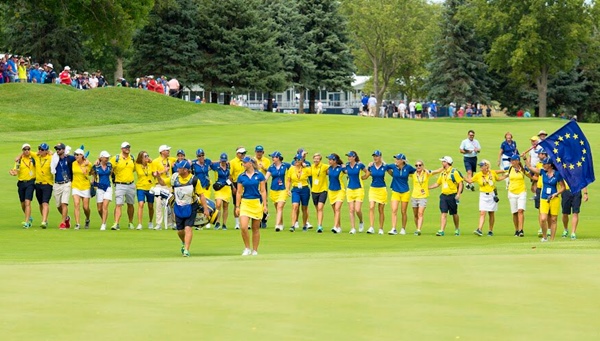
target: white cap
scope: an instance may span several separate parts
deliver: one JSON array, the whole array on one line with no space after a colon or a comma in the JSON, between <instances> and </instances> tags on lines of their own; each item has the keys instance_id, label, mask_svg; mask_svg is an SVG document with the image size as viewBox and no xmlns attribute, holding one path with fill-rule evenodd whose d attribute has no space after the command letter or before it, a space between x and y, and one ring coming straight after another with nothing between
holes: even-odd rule
<instances>
[{"instance_id":1,"label":"white cap","mask_svg":"<svg viewBox=\"0 0 600 341\"><path fill-rule=\"evenodd\" d=\"M110 158L110 154L106 151L102 151L99 156L99 157L103 158L102 157Z\"/></svg>"},{"instance_id":2,"label":"white cap","mask_svg":"<svg viewBox=\"0 0 600 341\"><path fill-rule=\"evenodd\" d=\"M130 146L130 144L128 142L124 142L121 144L121 148L131 147Z\"/></svg>"},{"instance_id":3,"label":"white cap","mask_svg":"<svg viewBox=\"0 0 600 341\"><path fill-rule=\"evenodd\" d=\"M171 147L166 145L161 145L158 150L159 152L160 153L164 151L167 151L171 149Z\"/></svg>"},{"instance_id":4,"label":"white cap","mask_svg":"<svg viewBox=\"0 0 600 341\"><path fill-rule=\"evenodd\" d=\"M22 149L26 148L27 147L31 148L30 144L26 143L22 145Z\"/></svg>"},{"instance_id":5,"label":"white cap","mask_svg":"<svg viewBox=\"0 0 600 341\"><path fill-rule=\"evenodd\" d=\"M66 66L65 65L64 70L69 71L72 69L68 66Z\"/></svg>"},{"instance_id":6,"label":"white cap","mask_svg":"<svg viewBox=\"0 0 600 341\"><path fill-rule=\"evenodd\" d=\"M444 157L439 159L440 161L444 161L450 164L453 164L453 159L449 156L444 156Z\"/></svg>"},{"instance_id":7,"label":"white cap","mask_svg":"<svg viewBox=\"0 0 600 341\"><path fill-rule=\"evenodd\" d=\"M237 149L236 152L237 153L245 153L246 151L247 150L243 147L241 147Z\"/></svg>"},{"instance_id":8,"label":"white cap","mask_svg":"<svg viewBox=\"0 0 600 341\"><path fill-rule=\"evenodd\" d=\"M46 66L52 69L53 69L53 64L49 63L47 63Z\"/></svg>"},{"instance_id":9,"label":"white cap","mask_svg":"<svg viewBox=\"0 0 600 341\"><path fill-rule=\"evenodd\" d=\"M79 154L84 155L84 151L83 150L78 148L78 150L77 148L74 152L74 155Z\"/></svg>"}]
</instances>

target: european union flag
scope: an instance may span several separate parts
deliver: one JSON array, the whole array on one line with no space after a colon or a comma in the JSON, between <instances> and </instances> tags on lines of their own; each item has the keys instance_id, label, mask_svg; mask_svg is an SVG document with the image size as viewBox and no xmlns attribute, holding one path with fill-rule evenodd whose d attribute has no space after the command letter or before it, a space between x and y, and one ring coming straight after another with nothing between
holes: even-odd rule
<instances>
[{"instance_id":1,"label":"european union flag","mask_svg":"<svg viewBox=\"0 0 600 341\"><path fill-rule=\"evenodd\" d=\"M572 120L555 132L539 143L548 153L548 155L555 165L557 170L563 177L573 193L577 193L590 184L595 181L591 149L589 142L576 122Z\"/></svg>"}]
</instances>

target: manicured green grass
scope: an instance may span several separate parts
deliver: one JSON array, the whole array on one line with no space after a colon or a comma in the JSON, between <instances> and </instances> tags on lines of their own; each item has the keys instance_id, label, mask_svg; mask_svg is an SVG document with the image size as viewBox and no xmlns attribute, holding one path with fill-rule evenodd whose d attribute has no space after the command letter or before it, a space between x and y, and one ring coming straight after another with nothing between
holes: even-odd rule
<instances>
[{"instance_id":1,"label":"manicured green grass","mask_svg":"<svg viewBox=\"0 0 600 341\"><path fill-rule=\"evenodd\" d=\"M439 226L438 190L433 190L425 216L424 236L334 235L330 233L274 232L271 219L268 230L263 230L259 257L240 258L243 245L238 231L196 231L190 259L180 257L178 241L173 231L98 231L98 219L94 206L91 231L57 231L58 217L55 209L50 210L51 229L20 229L21 214L14 179L4 172L0 176L4 195L0 197L0 289L3 317L0 321L3 340L96 340L119 339L142 340L200 339L301 340L376 340L395 339L418 340L597 340L596 320L599 282L596 269L600 254L596 184L590 186L590 202L584 203L577 241L563 240L541 244L535 235L537 214L529 200L524 238L515 238L503 183L499 187L501 199L494 238L472 236L477 220L478 193L464 192L460 207L462 236L433 237ZM299 146L313 152L344 154L353 148L367 163L374 148L382 150L388 163L393 153L407 153L410 163L422 158L429 168L438 168L441 155L454 156L457 168L464 169L457 148L469 129L474 129L484 149L481 157L495 162L504 133L511 130L522 151L530 138L542 128L551 133L565 122L556 120L480 119L421 121L389 120L331 115L318 116L265 114L215 106L195 106L160 97L167 102L151 106L157 111L147 113L136 103L131 111L112 108L111 120L126 117L123 121L106 121L82 120L80 125L64 127L56 123L78 114L77 105L47 111L59 116L51 118L48 126L17 132L21 117L3 116L0 140L5 142L0 154L7 171L23 142L56 144L59 140L76 147L83 143L94 156L104 149L115 154L124 139L131 143L134 154L143 148L155 157L159 145L165 143L191 153L201 146L212 159L224 151L232 156L237 145L251 149L261 143L267 151L280 150L288 161ZM581 125L593 147L600 138L600 125ZM63 90L77 102L95 107L101 103L82 100L86 93ZM12 97L0 96L0 112L12 104ZM350 229L346 204L342 212L344 232ZM332 222L331 208L326 207L325 226L328 231ZM169 115L171 105L194 109ZM138 93L123 102L150 99ZM390 209L386 208L386 232L390 226ZM30 109L42 105L30 96ZM289 202L283 220L289 226ZM315 212L310 207L310 222L316 223ZM408 233L412 233L415 224L409 218ZM40 217L36 207L34 213L36 227ZM368 221L367 203L362 209ZM0 86L0 95L8 91Z\"/></svg>"}]
</instances>

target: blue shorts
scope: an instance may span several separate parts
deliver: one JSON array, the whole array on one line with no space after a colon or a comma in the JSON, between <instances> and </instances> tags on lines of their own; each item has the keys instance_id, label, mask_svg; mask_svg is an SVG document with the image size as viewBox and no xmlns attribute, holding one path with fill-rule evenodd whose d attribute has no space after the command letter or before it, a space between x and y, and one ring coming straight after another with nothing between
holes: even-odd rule
<instances>
[{"instance_id":1,"label":"blue shorts","mask_svg":"<svg viewBox=\"0 0 600 341\"><path fill-rule=\"evenodd\" d=\"M464 157L464 163L466 171L472 171L472 173L475 173L476 172L477 164L477 157Z\"/></svg>"},{"instance_id":2,"label":"blue shorts","mask_svg":"<svg viewBox=\"0 0 600 341\"><path fill-rule=\"evenodd\" d=\"M580 213L581 202L582 200L582 195L581 190L578 194L574 194L569 190L565 190L562 194L561 200L562 208L562 213L569 215L573 213Z\"/></svg>"},{"instance_id":3,"label":"blue shorts","mask_svg":"<svg viewBox=\"0 0 600 341\"><path fill-rule=\"evenodd\" d=\"M303 187L302 189L296 188L292 189L292 203L301 203L302 206L308 206L309 201L310 197L310 189L307 187Z\"/></svg>"},{"instance_id":4,"label":"blue shorts","mask_svg":"<svg viewBox=\"0 0 600 341\"><path fill-rule=\"evenodd\" d=\"M445 195L447 194L441 194L440 197L440 209L441 213L446 213L452 215L453 215L457 214L458 206L457 202L456 204L455 194Z\"/></svg>"},{"instance_id":5,"label":"blue shorts","mask_svg":"<svg viewBox=\"0 0 600 341\"><path fill-rule=\"evenodd\" d=\"M153 204L155 198L153 194L151 194L149 190L145 190L137 189L137 198L138 202L147 202Z\"/></svg>"}]
</instances>

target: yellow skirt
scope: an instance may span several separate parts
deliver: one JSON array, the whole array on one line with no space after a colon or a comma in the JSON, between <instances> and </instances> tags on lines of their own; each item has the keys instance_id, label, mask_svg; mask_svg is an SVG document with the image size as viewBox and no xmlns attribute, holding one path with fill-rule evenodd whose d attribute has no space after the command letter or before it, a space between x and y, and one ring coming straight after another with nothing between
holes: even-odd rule
<instances>
[{"instance_id":1,"label":"yellow skirt","mask_svg":"<svg viewBox=\"0 0 600 341\"><path fill-rule=\"evenodd\" d=\"M394 191L392 191L391 201L408 202L410 201L410 191L409 191L402 193Z\"/></svg>"},{"instance_id":2,"label":"yellow skirt","mask_svg":"<svg viewBox=\"0 0 600 341\"><path fill-rule=\"evenodd\" d=\"M240 216L245 216L257 220L261 220L263 216L263 207L261 203L260 204L260 199L242 199L240 206Z\"/></svg>"},{"instance_id":3,"label":"yellow skirt","mask_svg":"<svg viewBox=\"0 0 600 341\"><path fill-rule=\"evenodd\" d=\"M551 199L549 203L547 199L540 199L540 213L552 215L556 216L559 214L560 210L560 206L561 202L559 197L554 197L556 198Z\"/></svg>"},{"instance_id":4,"label":"yellow skirt","mask_svg":"<svg viewBox=\"0 0 600 341\"><path fill-rule=\"evenodd\" d=\"M286 190L280 190L278 191L273 190L269 191L269 198L271 202L275 203L279 202L283 202L287 201L288 196Z\"/></svg>"},{"instance_id":5,"label":"yellow skirt","mask_svg":"<svg viewBox=\"0 0 600 341\"><path fill-rule=\"evenodd\" d=\"M387 188L385 187L370 187L369 192L369 201L371 201L382 204L386 204L388 195L387 194Z\"/></svg>"},{"instance_id":6,"label":"yellow skirt","mask_svg":"<svg viewBox=\"0 0 600 341\"><path fill-rule=\"evenodd\" d=\"M215 194L215 200L220 199L227 202L230 202L232 198L232 191L231 186L224 186L219 190L214 192Z\"/></svg>"},{"instance_id":7,"label":"yellow skirt","mask_svg":"<svg viewBox=\"0 0 600 341\"><path fill-rule=\"evenodd\" d=\"M328 196L330 204L333 204L337 202L343 202L346 194L344 189L336 191L334 191L328 190Z\"/></svg>"},{"instance_id":8,"label":"yellow skirt","mask_svg":"<svg viewBox=\"0 0 600 341\"><path fill-rule=\"evenodd\" d=\"M355 202L353 201L363 202L364 198L364 191L363 187L358 189L347 189L346 192L346 200L349 202Z\"/></svg>"}]
</instances>

